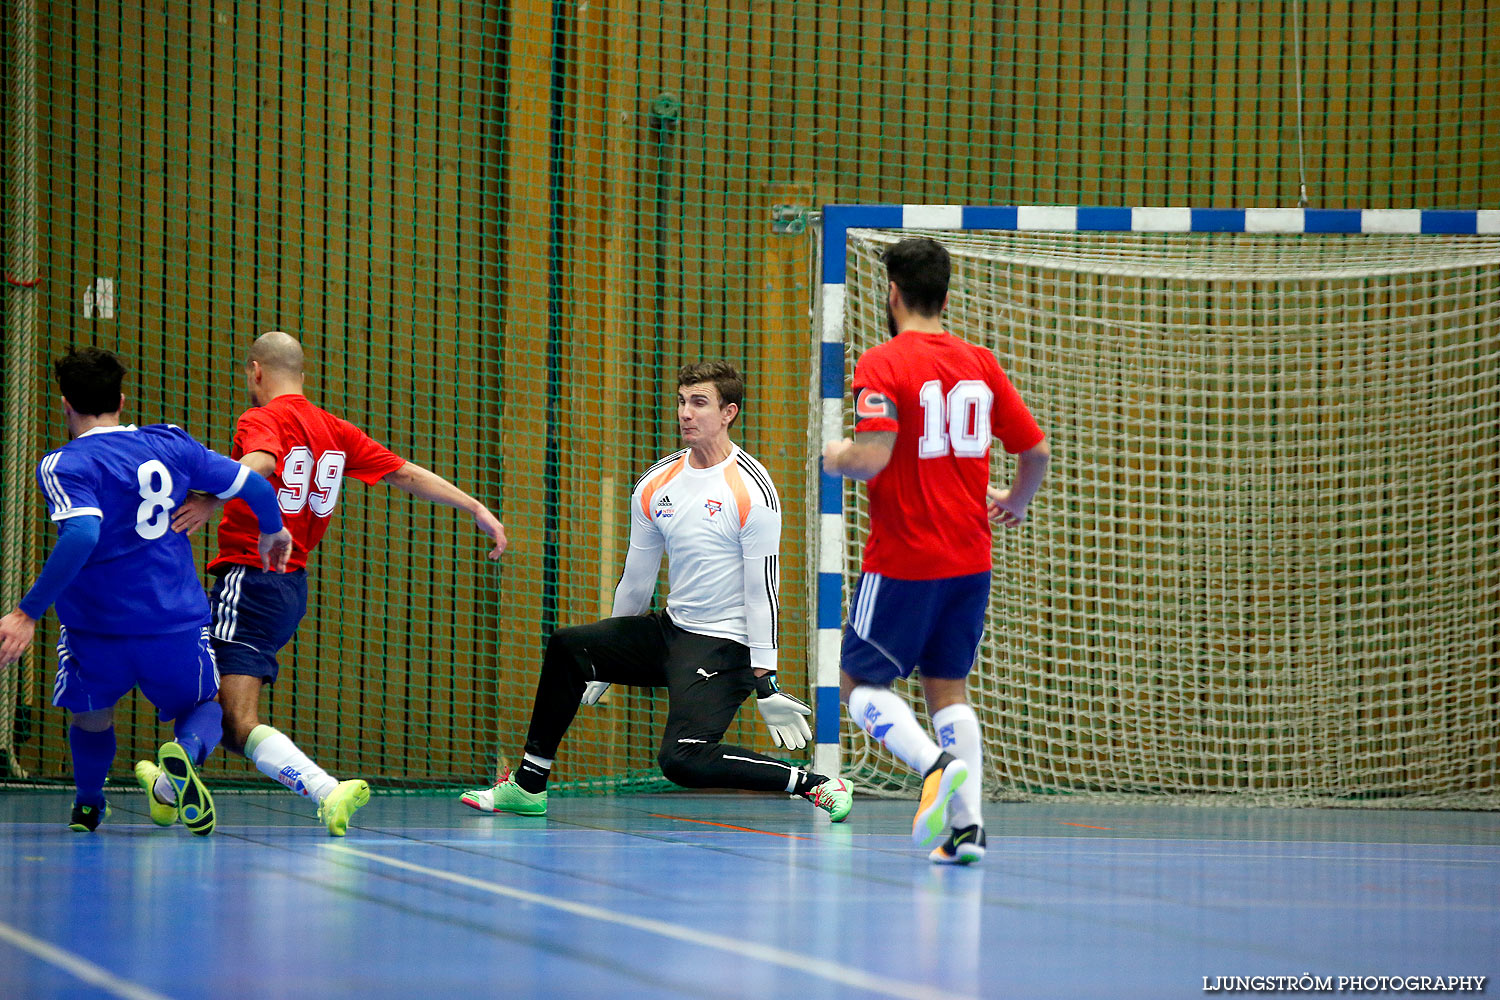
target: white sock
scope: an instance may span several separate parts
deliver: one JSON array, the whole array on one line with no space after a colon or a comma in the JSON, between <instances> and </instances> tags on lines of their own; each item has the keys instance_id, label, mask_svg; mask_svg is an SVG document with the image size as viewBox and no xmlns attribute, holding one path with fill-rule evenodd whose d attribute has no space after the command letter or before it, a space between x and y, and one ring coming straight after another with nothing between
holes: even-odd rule
<instances>
[{"instance_id":1,"label":"white sock","mask_svg":"<svg viewBox=\"0 0 1500 1000\"><path fill-rule=\"evenodd\" d=\"M176 803L176 791L164 772L159 773L153 784L153 793L158 801L170 805Z\"/></svg>"},{"instance_id":2,"label":"white sock","mask_svg":"<svg viewBox=\"0 0 1500 1000\"><path fill-rule=\"evenodd\" d=\"M288 737L271 727L259 724L251 733L246 742L246 755L262 773L297 793L320 802L338 785L337 780L309 759Z\"/></svg>"},{"instance_id":3,"label":"white sock","mask_svg":"<svg viewBox=\"0 0 1500 1000\"><path fill-rule=\"evenodd\" d=\"M851 692L848 702L849 716L869 734L919 774L925 774L936 762L942 751L928 736L911 709L901 698L888 688L861 684Z\"/></svg>"},{"instance_id":4,"label":"white sock","mask_svg":"<svg viewBox=\"0 0 1500 1000\"><path fill-rule=\"evenodd\" d=\"M951 824L960 827L982 823L982 781L983 743L979 722L973 708L964 702L943 708L931 717L942 749L963 760L969 768L969 775L950 806Z\"/></svg>"}]
</instances>

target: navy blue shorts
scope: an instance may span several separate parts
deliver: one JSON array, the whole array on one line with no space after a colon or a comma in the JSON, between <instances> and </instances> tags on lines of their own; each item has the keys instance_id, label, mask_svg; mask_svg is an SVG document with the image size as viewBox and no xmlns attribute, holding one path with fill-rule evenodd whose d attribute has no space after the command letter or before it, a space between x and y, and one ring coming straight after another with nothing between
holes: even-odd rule
<instances>
[{"instance_id":1,"label":"navy blue shorts","mask_svg":"<svg viewBox=\"0 0 1500 1000\"><path fill-rule=\"evenodd\" d=\"M991 573L927 580L900 580L876 574L861 574L854 594L843 639L841 669L856 680L882 686L918 670L925 677L959 679L966 677L975 662L989 602Z\"/></svg>"},{"instance_id":2,"label":"navy blue shorts","mask_svg":"<svg viewBox=\"0 0 1500 1000\"><path fill-rule=\"evenodd\" d=\"M291 639L305 614L307 603L307 577L304 569L282 574L238 565L230 568L217 579L211 592L212 616L211 639L221 673L260 677L267 683L274 683L280 670L276 655Z\"/></svg>"},{"instance_id":3,"label":"navy blue shorts","mask_svg":"<svg viewBox=\"0 0 1500 1000\"><path fill-rule=\"evenodd\" d=\"M133 688L139 686L143 694L158 709L160 720L175 720L216 695L220 683L207 627L196 627L164 634L147 636L102 636L61 629L57 649L59 662L52 704L78 714L111 708Z\"/></svg>"}]
</instances>

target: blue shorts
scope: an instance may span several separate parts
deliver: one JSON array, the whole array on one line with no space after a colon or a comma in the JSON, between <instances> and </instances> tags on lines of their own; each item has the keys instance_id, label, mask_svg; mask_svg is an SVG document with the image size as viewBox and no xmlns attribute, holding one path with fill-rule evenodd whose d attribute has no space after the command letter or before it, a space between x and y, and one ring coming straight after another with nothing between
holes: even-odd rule
<instances>
[{"instance_id":1,"label":"blue shorts","mask_svg":"<svg viewBox=\"0 0 1500 1000\"><path fill-rule=\"evenodd\" d=\"M856 587L843 639L841 669L856 680L877 685L886 685L917 670L925 677L959 679L966 677L975 662L989 602L991 573L926 580L900 580L876 574L862 574Z\"/></svg>"},{"instance_id":2,"label":"blue shorts","mask_svg":"<svg viewBox=\"0 0 1500 1000\"><path fill-rule=\"evenodd\" d=\"M103 636L61 629L57 647L59 662L52 704L76 713L109 709L137 685L147 699L158 708L160 720L175 720L216 695L220 682L206 626L149 636Z\"/></svg>"},{"instance_id":3,"label":"blue shorts","mask_svg":"<svg viewBox=\"0 0 1500 1000\"><path fill-rule=\"evenodd\" d=\"M219 576L211 590L212 618L211 641L222 673L258 677L273 685L280 670L276 655L291 639L305 614L307 603L307 577L304 569L282 574L236 565Z\"/></svg>"}]
</instances>

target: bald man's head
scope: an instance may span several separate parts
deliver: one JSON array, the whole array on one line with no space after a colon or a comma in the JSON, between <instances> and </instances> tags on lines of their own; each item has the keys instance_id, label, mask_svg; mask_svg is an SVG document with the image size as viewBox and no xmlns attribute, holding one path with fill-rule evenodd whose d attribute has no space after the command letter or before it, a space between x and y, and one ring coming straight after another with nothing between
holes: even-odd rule
<instances>
[{"instance_id":1,"label":"bald man's head","mask_svg":"<svg viewBox=\"0 0 1500 1000\"><path fill-rule=\"evenodd\" d=\"M300 343L293 336L281 331L269 331L257 338L250 351L248 361L259 363L264 369L278 377L302 378L304 359Z\"/></svg>"}]
</instances>

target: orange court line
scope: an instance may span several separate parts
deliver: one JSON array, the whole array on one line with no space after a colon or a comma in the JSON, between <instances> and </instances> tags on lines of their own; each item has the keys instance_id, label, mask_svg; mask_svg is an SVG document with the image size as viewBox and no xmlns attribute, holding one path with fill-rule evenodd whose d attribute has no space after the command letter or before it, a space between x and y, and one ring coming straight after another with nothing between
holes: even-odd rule
<instances>
[{"instance_id":1,"label":"orange court line","mask_svg":"<svg viewBox=\"0 0 1500 1000\"><path fill-rule=\"evenodd\" d=\"M1112 831L1114 828L1087 825L1088 824L1075 823L1060 821L1063 825L1067 825L1090 829Z\"/></svg>"},{"instance_id":2,"label":"orange court line","mask_svg":"<svg viewBox=\"0 0 1500 1000\"><path fill-rule=\"evenodd\" d=\"M811 838L782 833L760 830L710 821L706 821L662 814L647 814L653 818L661 818L705 825L710 825L745 832L751 832L791 839L810 840Z\"/></svg>"}]
</instances>

